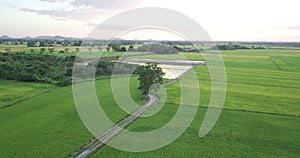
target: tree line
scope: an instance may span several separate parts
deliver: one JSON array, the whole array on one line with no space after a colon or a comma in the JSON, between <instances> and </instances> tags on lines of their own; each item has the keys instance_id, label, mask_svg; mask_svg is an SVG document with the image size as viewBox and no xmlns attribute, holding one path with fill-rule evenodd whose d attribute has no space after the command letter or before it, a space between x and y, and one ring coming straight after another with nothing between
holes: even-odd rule
<instances>
[{"instance_id":1,"label":"tree line","mask_svg":"<svg viewBox=\"0 0 300 158\"><path fill-rule=\"evenodd\" d=\"M76 56L74 55L62 56L58 56L54 54L34 53L35 54L22 52L10 53L5 52L3 53L0 52L0 79L8 80L12 80L32 82L42 82L55 84L60 86L64 86L72 84L72 76L74 63ZM96 67L96 76L100 76L104 75L109 76L115 71L114 73L124 74L125 73L129 73L133 66L129 64L119 64L115 69L115 62L110 61L112 57L108 58L110 59L103 58L98 62L92 62L87 65L89 67ZM114 57L116 61L119 57ZM83 69L83 74L85 69Z\"/></svg>"}]
</instances>

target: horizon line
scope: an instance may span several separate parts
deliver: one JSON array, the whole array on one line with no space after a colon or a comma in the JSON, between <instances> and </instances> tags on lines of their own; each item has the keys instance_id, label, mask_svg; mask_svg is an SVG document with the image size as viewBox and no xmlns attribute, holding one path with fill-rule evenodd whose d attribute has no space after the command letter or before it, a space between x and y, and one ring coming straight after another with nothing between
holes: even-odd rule
<instances>
[{"instance_id":1,"label":"horizon line","mask_svg":"<svg viewBox=\"0 0 300 158\"><path fill-rule=\"evenodd\" d=\"M46 35L28 36L21 36L17 37L15 36L11 36L4 34L5 35L1 35L0 38L6 36L9 38L14 39L22 39L29 38L33 39L39 37L54 37L59 36L65 38L70 38L86 40L84 39L102 40L113 40L117 39L121 40L138 41L177 41L188 42L188 40L181 40L163 39L126 39L115 37L110 38L112 39L99 39L88 37L77 37L73 36L55 35ZM273 40L217 40L205 41L197 40L195 41L208 42L249 42L247 43L256 42L260 42L269 43L273 42L280 43L300 43L300 41L286 41L282 40L282 41L277 40L271 41Z\"/></svg>"}]
</instances>

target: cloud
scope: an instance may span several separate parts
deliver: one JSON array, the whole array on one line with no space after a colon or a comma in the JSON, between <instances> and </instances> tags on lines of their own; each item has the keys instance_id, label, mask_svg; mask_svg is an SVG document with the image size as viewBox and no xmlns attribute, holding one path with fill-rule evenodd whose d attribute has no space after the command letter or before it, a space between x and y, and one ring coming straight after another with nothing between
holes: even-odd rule
<instances>
[{"instance_id":1,"label":"cloud","mask_svg":"<svg viewBox=\"0 0 300 158\"><path fill-rule=\"evenodd\" d=\"M65 19L70 19L87 22L101 16L101 14L105 14L100 10L91 8L87 10L88 9L80 9L76 8L71 10L62 9L54 10L40 10L28 8L19 8L20 11L36 13L40 15L47 15L52 17L56 19L63 20L61 19L67 20Z\"/></svg>"},{"instance_id":2,"label":"cloud","mask_svg":"<svg viewBox=\"0 0 300 158\"><path fill-rule=\"evenodd\" d=\"M65 0L39 0L42 1L53 3L57 3L67 1Z\"/></svg>"},{"instance_id":3,"label":"cloud","mask_svg":"<svg viewBox=\"0 0 300 158\"><path fill-rule=\"evenodd\" d=\"M70 2L68 6L65 8L60 9L56 9L42 10L24 7L16 7L19 11L35 13L41 15L47 15L56 19L63 20L69 19L81 21L88 23L96 23L108 13L112 14L123 9L126 9L137 5L141 2L137 0L109 0L111 1L105 0L75 0ZM41 1L45 1L53 3L56 3L66 1L64 0L39 0Z\"/></svg>"},{"instance_id":4,"label":"cloud","mask_svg":"<svg viewBox=\"0 0 300 158\"><path fill-rule=\"evenodd\" d=\"M83 7L81 6L88 7L99 8L114 9L121 8L119 7L126 6L126 7L131 6L137 4L138 0L75 0L69 3L75 7Z\"/></svg>"}]
</instances>

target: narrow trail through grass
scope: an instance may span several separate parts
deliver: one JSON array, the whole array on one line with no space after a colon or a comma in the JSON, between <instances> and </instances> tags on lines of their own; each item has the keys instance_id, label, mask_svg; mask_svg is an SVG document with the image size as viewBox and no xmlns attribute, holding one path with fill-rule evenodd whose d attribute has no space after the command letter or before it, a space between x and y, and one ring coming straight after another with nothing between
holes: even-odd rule
<instances>
[{"instance_id":1,"label":"narrow trail through grass","mask_svg":"<svg viewBox=\"0 0 300 158\"><path fill-rule=\"evenodd\" d=\"M225 104L220 118L215 126L209 134L202 138L198 138L198 132L209 103L211 89L210 76L207 67L196 68L195 70L198 76L200 88L200 105L196 117L186 132L175 141L163 148L148 152L137 153L122 151L107 146L91 157L152 157L157 154L161 157L262 157L298 157L300 144L300 128L299 116L300 112L300 66L299 64L300 50L235 50L233 51L221 51L226 68L227 80L227 91ZM138 120L128 128L130 131L144 132L153 130L161 127L170 121L175 114L180 101L180 84L176 83L165 87L168 93L168 97L164 106L156 115L146 118L142 118ZM187 54L187 58L193 58L191 54Z\"/></svg>"},{"instance_id":2,"label":"narrow trail through grass","mask_svg":"<svg viewBox=\"0 0 300 158\"><path fill-rule=\"evenodd\" d=\"M288 157L298 157L300 153L299 149L300 145L300 119L295 116L300 114L300 67L299 62L300 50L236 50L234 51L222 51L227 75L227 94L224 109L216 125L210 133L204 138L199 138L198 133L201 123L206 112L210 97L211 88L209 72L206 67L196 68L201 92L200 105L196 117L187 131L174 142L163 148L145 153L136 153L120 151L107 146L100 152L96 153L93 157L152 157L156 155L163 157ZM14 106L0 110L0 141L0 152L2 157L65 157L87 143L94 138L84 126L76 110L73 99L71 87L63 87L19 103ZM165 106L154 116L140 119L128 128L133 131L149 131L161 127L173 117L178 107L180 84L174 83L165 87L169 93ZM102 106L113 122L117 122L127 115L114 101L109 80L98 80L96 84L97 94ZM37 91L25 90L21 91L11 91L3 88L0 95L11 93L7 96L14 96L9 100L5 100L3 105ZM136 90L139 82L132 82L131 88L132 96L136 102L141 102L142 98ZM191 53L187 53L187 59L202 59ZM44 84L38 91L47 89ZM1 99L9 97L0 96ZM17 84L5 84L14 86ZM272 61L276 61L276 66Z\"/></svg>"}]
</instances>

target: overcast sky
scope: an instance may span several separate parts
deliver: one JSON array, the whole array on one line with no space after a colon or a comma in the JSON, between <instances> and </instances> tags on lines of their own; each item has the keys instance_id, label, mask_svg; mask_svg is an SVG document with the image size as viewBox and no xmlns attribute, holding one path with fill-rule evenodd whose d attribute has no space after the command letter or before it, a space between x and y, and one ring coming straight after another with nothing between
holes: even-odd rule
<instances>
[{"instance_id":1,"label":"overcast sky","mask_svg":"<svg viewBox=\"0 0 300 158\"><path fill-rule=\"evenodd\" d=\"M199 23L209 34L213 40L273 41L296 41L300 42L300 21L299 0L204 0L132 0L25 0L0 0L0 17L1 21L0 30L0 35L6 35L16 37L47 35L57 35L77 37L85 37L92 31L95 26L111 16L124 11L139 7L161 7L175 10L184 14L190 17ZM148 30L149 34L144 34L145 39L154 38L174 38L170 36L161 34L163 37L149 37L154 33ZM139 36L139 32L131 34L139 38L143 38Z\"/></svg>"}]
</instances>

